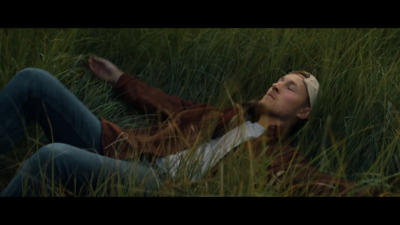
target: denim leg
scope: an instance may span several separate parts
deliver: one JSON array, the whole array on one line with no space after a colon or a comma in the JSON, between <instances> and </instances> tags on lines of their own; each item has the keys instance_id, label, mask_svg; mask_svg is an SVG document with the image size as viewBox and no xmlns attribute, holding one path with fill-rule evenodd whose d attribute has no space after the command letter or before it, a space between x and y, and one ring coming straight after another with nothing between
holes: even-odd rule
<instances>
[{"instance_id":1,"label":"denim leg","mask_svg":"<svg viewBox=\"0 0 400 225\"><path fill-rule=\"evenodd\" d=\"M101 124L99 119L91 113L85 105L81 102L50 73L41 69L27 68L16 74L13 78L3 89L0 93L0 154L10 151L16 143L25 133L25 128L32 122L38 122L44 130L51 142L60 142L69 144L80 148L89 149L102 154L101 143Z\"/></svg>"},{"instance_id":2,"label":"denim leg","mask_svg":"<svg viewBox=\"0 0 400 225\"><path fill-rule=\"evenodd\" d=\"M159 189L160 185L160 179L158 173L148 164L138 161L129 161L117 160L94 153L82 150L73 146L60 143L55 143L46 145L25 162L22 168L13 179L7 187L0 195L1 196L52 196L54 193L52 189L59 190L61 186L76 195L86 195L89 193L95 193L94 190L100 191L100 195L104 193L117 196L120 194L126 195L129 190L136 190L142 193L148 193Z\"/></svg>"}]
</instances>

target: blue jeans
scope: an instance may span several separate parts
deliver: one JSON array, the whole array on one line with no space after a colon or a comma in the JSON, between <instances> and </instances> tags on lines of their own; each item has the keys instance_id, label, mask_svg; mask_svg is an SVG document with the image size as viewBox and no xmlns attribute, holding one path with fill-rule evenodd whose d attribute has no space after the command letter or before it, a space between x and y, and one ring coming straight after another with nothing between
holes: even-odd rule
<instances>
[{"instance_id":1,"label":"blue jeans","mask_svg":"<svg viewBox=\"0 0 400 225\"><path fill-rule=\"evenodd\" d=\"M0 154L11 151L15 145L25 134L25 128L34 122L38 122L43 129L47 137L51 143L42 147L31 157L24 162L21 168L6 188L1 192L0 196L52 196L61 189L72 195L89 195L102 194L109 195L126 194L135 187L145 193L159 188L160 180L158 173L150 164L139 160L130 161L118 160L103 156L101 141L101 121L89 111L85 105L81 102L52 75L46 71L33 68L27 68L16 74L13 78L3 89L0 94Z\"/></svg>"}]
</instances>

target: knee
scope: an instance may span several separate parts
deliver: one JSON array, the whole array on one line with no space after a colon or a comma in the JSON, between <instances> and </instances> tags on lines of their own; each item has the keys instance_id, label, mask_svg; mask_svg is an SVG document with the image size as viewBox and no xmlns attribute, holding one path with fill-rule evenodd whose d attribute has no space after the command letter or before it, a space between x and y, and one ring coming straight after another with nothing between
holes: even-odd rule
<instances>
[{"instance_id":1,"label":"knee","mask_svg":"<svg viewBox=\"0 0 400 225\"><path fill-rule=\"evenodd\" d=\"M15 75L18 77L24 77L24 79L28 79L32 77L34 78L36 77L40 77L50 75L48 74L50 73L45 70L37 68L29 67L20 71Z\"/></svg>"},{"instance_id":2,"label":"knee","mask_svg":"<svg viewBox=\"0 0 400 225\"><path fill-rule=\"evenodd\" d=\"M59 177L69 175L68 171L63 175L59 165L62 161L59 156L62 155L65 151L62 144L55 143L46 145L41 148L31 157L25 161L21 169L18 174L24 181L29 187L35 194L37 190L42 190L37 193L39 195L44 194L41 192L51 186L52 182L57 186Z\"/></svg>"},{"instance_id":3,"label":"knee","mask_svg":"<svg viewBox=\"0 0 400 225\"><path fill-rule=\"evenodd\" d=\"M51 161L61 156L68 156L69 152L68 150L67 152L67 145L62 143L50 143L52 144L48 144L40 148L36 154L37 154L38 161L39 160L43 162Z\"/></svg>"},{"instance_id":4,"label":"knee","mask_svg":"<svg viewBox=\"0 0 400 225\"><path fill-rule=\"evenodd\" d=\"M36 68L25 68L16 74L14 79L19 80L17 81L21 84L25 83L31 86L36 86L38 84L44 84L48 85L49 81L53 81L57 79L51 74L47 71L42 69ZM35 84L37 84L36 85L32 85Z\"/></svg>"},{"instance_id":5,"label":"knee","mask_svg":"<svg viewBox=\"0 0 400 225\"><path fill-rule=\"evenodd\" d=\"M51 146L54 144L50 144L52 145L47 145L41 148L34 154L31 157L24 161L23 166L22 164L21 172L25 174L31 174L36 175L38 174L50 165L51 166L52 159L54 159L54 156L58 148L55 144L55 148Z\"/></svg>"},{"instance_id":6,"label":"knee","mask_svg":"<svg viewBox=\"0 0 400 225\"><path fill-rule=\"evenodd\" d=\"M64 156L68 154L64 147L65 144L59 143L51 143L53 144L48 144L40 148L32 157L27 160L26 164L33 165L47 166L48 165L54 164L58 158L62 155Z\"/></svg>"}]
</instances>

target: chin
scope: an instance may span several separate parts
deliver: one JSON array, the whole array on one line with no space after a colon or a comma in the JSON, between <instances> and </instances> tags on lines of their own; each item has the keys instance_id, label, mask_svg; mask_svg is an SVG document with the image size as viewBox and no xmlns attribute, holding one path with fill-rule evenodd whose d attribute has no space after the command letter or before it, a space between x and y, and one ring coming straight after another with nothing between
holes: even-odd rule
<instances>
[{"instance_id":1,"label":"chin","mask_svg":"<svg viewBox=\"0 0 400 225\"><path fill-rule=\"evenodd\" d=\"M268 97L264 97L258 101L258 104L268 104L269 100Z\"/></svg>"},{"instance_id":2,"label":"chin","mask_svg":"<svg viewBox=\"0 0 400 225\"><path fill-rule=\"evenodd\" d=\"M265 101L262 100L258 101L258 102L255 109L256 113L260 115L260 114L264 114L268 112L269 112L269 104Z\"/></svg>"},{"instance_id":3,"label":"chin","mask_svg":"<svg viewBox=\"0 0 400 225\"><path fill-rule=\"evenodd\" d=\"M260 100L257 104L255 108L256 113L259 115L266 114L275 117L280 117L280 115L277 110L276 106L269 101L264 101Z\"/></svg>"}]
</instances>

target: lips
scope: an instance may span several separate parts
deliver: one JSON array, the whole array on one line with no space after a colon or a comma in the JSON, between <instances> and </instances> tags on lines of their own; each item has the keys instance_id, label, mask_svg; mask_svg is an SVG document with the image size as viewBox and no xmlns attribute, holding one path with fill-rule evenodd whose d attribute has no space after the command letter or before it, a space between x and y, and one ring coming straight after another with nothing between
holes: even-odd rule
<instances>
[{"instance_id":1,"label":"lips","mask_svg":"<svg viewBox=\"0 0 400 225\"><path fill-rule=\"evenodd\" d=\"M275 100L275 97L271 94L270 93L266 95L270 96L273 100Z\"/></svg>"}]
</instances>

